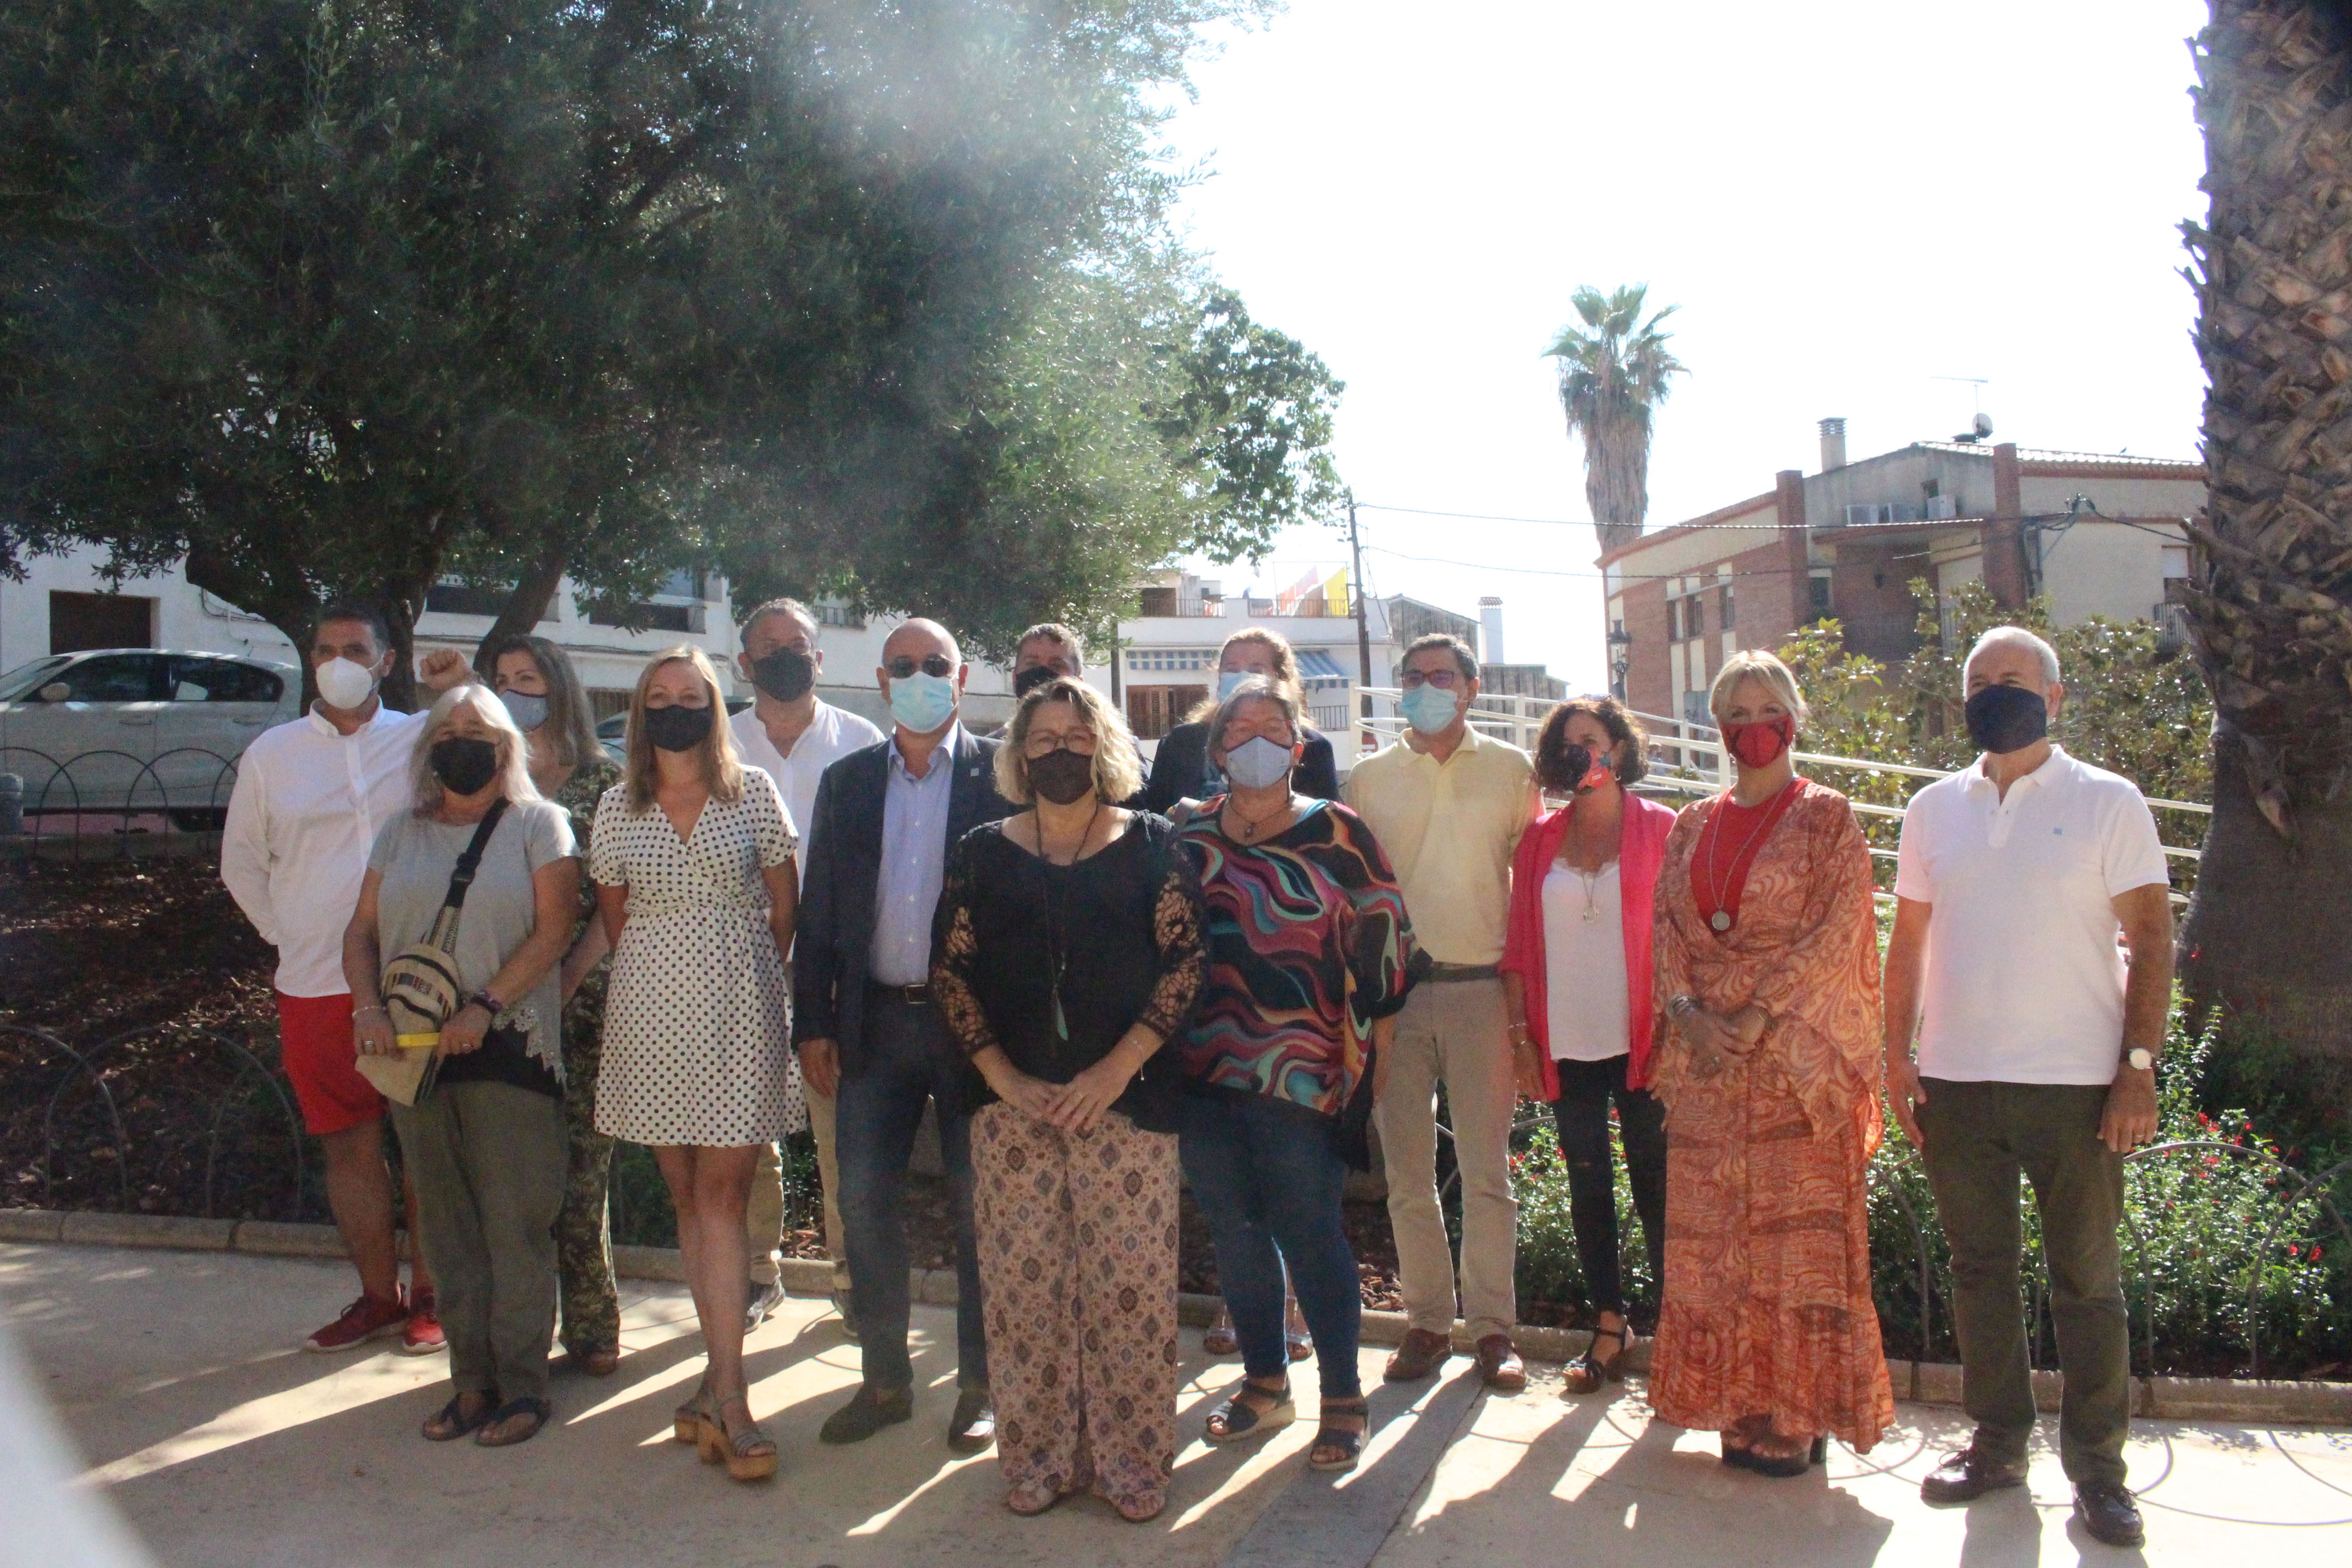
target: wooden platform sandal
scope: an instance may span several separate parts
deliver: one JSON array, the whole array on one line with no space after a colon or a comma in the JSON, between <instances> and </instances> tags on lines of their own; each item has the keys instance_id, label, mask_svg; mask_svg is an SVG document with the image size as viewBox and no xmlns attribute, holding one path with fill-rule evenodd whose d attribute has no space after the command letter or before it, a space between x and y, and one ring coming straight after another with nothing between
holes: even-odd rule
<instances>
[{"instance_id":1,"label":"wooden platform sandal","mask_svg":"<svg viewBox=\"0 0 2352 1568\"><path fill-rule=\"evenodd\" d=\"M725 1463L730 1477L740 1482L770 1479L775 1475L781 1463L779 1447L750 1416L748 1403L740 1396L725 1401L725 1405L742 1405L747 1421L742 1430L730 1433L725 1428L723 1412L716 1419L705 1418L698 1427L698 1454L705 1464Z\"/></svg>"}]
</instances>

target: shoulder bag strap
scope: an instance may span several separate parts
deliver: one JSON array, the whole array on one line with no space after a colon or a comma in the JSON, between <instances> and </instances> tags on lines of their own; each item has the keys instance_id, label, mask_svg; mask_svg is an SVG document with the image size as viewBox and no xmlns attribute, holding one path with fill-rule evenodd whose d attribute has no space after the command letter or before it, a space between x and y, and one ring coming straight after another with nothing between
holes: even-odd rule
<instances>
[{"instance_id":1,"label":"shoulder bag strap","mask_svg":"<svg viewBox=\"0 0 2352 1568\"><path fill-rule=\"evenodd\" d=\"M508 803L503 796L491 804L465 850L457 861L445 900L445 909L455 910L461 909L488 841L502 816Z\"/></svg>"}]
</instances>

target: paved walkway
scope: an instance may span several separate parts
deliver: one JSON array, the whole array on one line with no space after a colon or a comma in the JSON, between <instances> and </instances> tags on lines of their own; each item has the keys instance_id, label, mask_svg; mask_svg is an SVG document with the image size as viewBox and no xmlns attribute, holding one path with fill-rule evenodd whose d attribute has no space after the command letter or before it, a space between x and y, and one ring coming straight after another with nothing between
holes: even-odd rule
<instances>
[{"instance_id":1,"label":"paved walkway","mask_svg":"<svg viewBox=\"0 0 2352 1568\"><path fill-rule=\"evenodd\" d=\"M2352 1434L2142 1422L2131 1455L2152 1531L2146 1554L2108 1552L2074 1530L2053 1455L2038 1454L2033 1489L1945 1512L1918 1504L1916 1479L1960 1429L1957 1411L1903 1406L1901 1430L1866 1460L1835 1449L1827 1475L1776 1483L1722 1468L1708 1437L1649 1424L1635 1398L1563 1403L1554 1373L1516 1400L1484 1396L1468 1376L1375 1395L1376 1436L1360 1472L1336 1481L1302 1471L1309 1422L1239 1453L1192 1442L1180 1453L1171 1509L1150 1527L1129 1527L1090 1499L1028 1521L1006 1514L992 1458L950 1456L941 1431L952 1396L952 1322L944 1310L918 1308L918 1418L853 1450L822 1448L814 1427L856 1381L856 1353L820 1302L796 1300L750 1343L754 1405L783 1448L784 1472L772 1486L737 1487L668 1440L668 1413L700 1373L691 1312L678 1287L635 1288L625 1297L624 1370L610 1381L558 1375L558 1425L532 1443L503 1452L423 1443L415 1429L445 1395L443 1360L372 1352L329 1360L290 1349L350 1292L345 1265L229 1254L0 1246L0 1310L98 1482L161 1562L173 1564L676 1563L720 1565L1315 1564L1319 1568L1536 1563L1813 1564L2185 1563L2267 1554L2295 1563L2352 1561ZM1208 1362L1187 1333L1184 1431L1238 1369Z\"/></svg>"}]
</instances>

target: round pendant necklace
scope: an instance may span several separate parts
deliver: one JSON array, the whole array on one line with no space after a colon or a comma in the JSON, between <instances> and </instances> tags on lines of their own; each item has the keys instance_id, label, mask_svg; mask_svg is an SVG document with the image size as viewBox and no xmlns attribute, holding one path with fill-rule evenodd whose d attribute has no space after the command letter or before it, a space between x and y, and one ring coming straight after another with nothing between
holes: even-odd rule
<instances>
[{"instance_id":1,"label":"round pendant necklace","mask_svg":"<svg viewBox=\"0 0 2352 1568\"><path fill-rule=\"evenodd\" d=\"M1712 857L1706 861L1708 868L1709 890L1717 910L1707 919L1710 928L1717 933L1727 932L1735 923L1735 918L1726 907L1728 878ZM1759 815L1759 820L1732 858L1731 867L1736 868L1776 819L1788 795L1788 785L1784 785L1771 806ZM1719 849L1720 838L1721 804L1732 800L1728 792L1719 799L1717 809L1710 813L1706 826L1710 844Z\"/></svg>"},{"instance_id":2,"label":"round pendant necklace","mask_svg":"<svg viewBox=\"0 0 2352 1568\"><path fill-rule=\"evenodd\" d=\"M1254 819L1238 810L1230 793L1220 813L1221 817L1228 815L1238 819L1242 826L1241 840L1246 844L1253 843L1265 824L1287 813L1291 806L1291 798L1286 793L1281 805L1274 811Z\"/></svg>"}]
</instances>

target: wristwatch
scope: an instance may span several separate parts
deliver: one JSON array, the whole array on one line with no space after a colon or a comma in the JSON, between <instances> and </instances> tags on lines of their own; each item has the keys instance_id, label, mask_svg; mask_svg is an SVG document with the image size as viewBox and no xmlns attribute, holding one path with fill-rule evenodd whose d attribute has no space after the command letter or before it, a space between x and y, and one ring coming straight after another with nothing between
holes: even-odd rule
<instances>
[{"instance_id":1,"label":"wristwatch","mask_svg":"<svg viewBox=\"0 0 2352 1568\"><path fill-rule=\"evenodd\" d=\"M2124 1059L2128 1066L2135 1070L2145 1071L2152 1070L2156 1058L2146 1048L2135 1047L2126 1051Z\"/></svg>"},{"instance_id":2,"label":"wristwatch","mask_svg":"<svg viewBox=\"0 0 2352 1568\"><path fill-rule=\"evenodd\" d=\"M503 1004L487 989L478 990L467 999L469 1004L482 1006L494 1020L504 1008Z\"/></svg>"}]
</instances>

